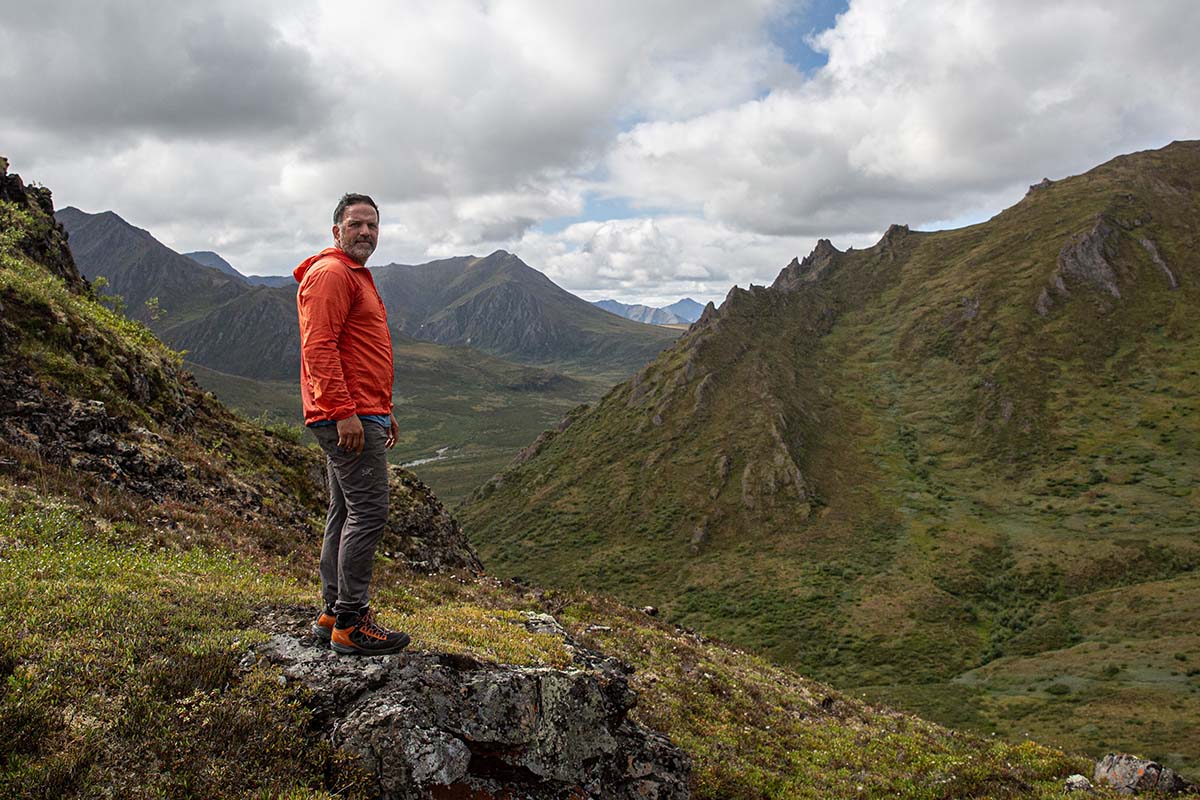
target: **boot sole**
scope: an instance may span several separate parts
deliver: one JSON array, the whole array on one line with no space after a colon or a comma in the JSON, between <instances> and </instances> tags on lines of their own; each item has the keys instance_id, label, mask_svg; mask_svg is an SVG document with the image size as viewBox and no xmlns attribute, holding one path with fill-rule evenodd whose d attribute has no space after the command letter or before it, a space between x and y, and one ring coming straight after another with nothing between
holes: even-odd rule
<instances>
[{"instance_id":1,"label":"boot sole","mask_svg":"<svg viewBox=\"0 0 1200 800\"><path fill-rule=\"evenodd\" d=\"M385 648L368 650L351 645L349 646L338 643L331 640L330 645L332 650L340 654L349 655L361 655L366 656L394 654L403 650L410 643L411 639L407 637L395 645Z\"/></svg>"},{"instance_id":2,"label":"boot sole","mask_svg":"<svg viewBox=\"0 0 1200 800\"><path fill-rule=\"evenodd\" d=\"M327 642L331 640L332 636L332 630L316 624L311 625L311 632L315 638L321 639Z\"/></svg>"}]
</instances>

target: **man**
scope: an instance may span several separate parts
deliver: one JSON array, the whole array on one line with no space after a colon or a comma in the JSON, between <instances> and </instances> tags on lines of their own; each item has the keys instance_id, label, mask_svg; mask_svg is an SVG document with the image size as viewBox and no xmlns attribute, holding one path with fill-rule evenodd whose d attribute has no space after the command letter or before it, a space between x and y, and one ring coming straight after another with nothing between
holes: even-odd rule
<instances>
[{"instance_id":1,"label":"man","mask_svg":"<svg viewBox=\"0 0 1200 800\"><path fill-rule=\"evenodd\" d=\"M395 445L399 429L392 413L393 352L385 309L365 263L377 246L379 219L378 208L370 196L346 193L336 206L332 231L335 245L302 262L292 273L299 283L297 298L301 343L301 388L306 422L326 455L330 500L319 567L325 608L312 628L315 635L327 640L338 653L368 655L395 653L408 645L409 635L388 630L377 622L368 603L376 547L388 516L388 477L385 451Z\"/></svg>"}]
</instances>

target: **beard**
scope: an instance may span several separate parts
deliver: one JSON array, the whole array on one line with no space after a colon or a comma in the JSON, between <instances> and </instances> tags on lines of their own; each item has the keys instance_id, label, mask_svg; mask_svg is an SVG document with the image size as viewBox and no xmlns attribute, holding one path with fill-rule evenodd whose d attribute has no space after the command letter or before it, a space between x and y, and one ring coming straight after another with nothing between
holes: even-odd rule
<instances>
[{"instance_id":1,"label":"beard","mask_svg":"<svg viewBox=\"0 0 1200 800\"><path fill-rule=\"evenodd\" d=\"M365 265L367 260L376 248L376 243L369 239L360 238L351 243L346 244L342 249L348 254L361 264Z\"/></svg>"}]
</instances>

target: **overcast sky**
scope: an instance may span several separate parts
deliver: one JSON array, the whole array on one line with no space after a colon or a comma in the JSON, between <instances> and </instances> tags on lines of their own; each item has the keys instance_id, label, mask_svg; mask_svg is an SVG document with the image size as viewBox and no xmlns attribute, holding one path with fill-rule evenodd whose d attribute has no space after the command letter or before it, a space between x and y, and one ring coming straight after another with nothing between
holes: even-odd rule
<instances>
[{"instance_id":1,"label":"overcast sky","mask_svg":"<svg viewBox=\"0 0 1200 800\"><path fill-rule=\"evenodd\" d=\"M342 191L369 192L383 207L383 232L373 265L508 250L582 297L662 304L686 296L719 300L733 284L770 283L783 265L825 236L839 247L869 245L893 221L928 230L982 220L1020 199L1029 183L1077 173L1119 154L1200 136L1200 3L1195 0L794 0L607 0L449 0L345 3L320 0L169 2L0 0L0 150L16 172L53 188L57 205L116 212L179 251L215 249L244 273L280 274L328 243L332 208Z\"/></svg>"}]
</instances>

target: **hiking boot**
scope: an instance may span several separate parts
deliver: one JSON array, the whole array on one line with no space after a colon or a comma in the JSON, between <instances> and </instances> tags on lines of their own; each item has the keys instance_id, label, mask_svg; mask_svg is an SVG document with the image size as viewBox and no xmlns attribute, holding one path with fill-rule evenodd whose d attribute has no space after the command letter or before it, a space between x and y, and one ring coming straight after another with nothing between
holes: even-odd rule
<instances>
[{"instance_id":1,"label":"hiking boot","mask_svg":"<svg viewBox=\"0 0 1200 800\"><path fill-rule=\"evenodd\" d=\"M331 646L334 651L343 654L366 655L382 655L396 653L408 645L410 638L406 633L390 631L377 623L371 610L367 609L360 614L346 619L341 615L332 631Z\"/></svg>"},{"instance_id":2,"label":"hiking boot","mask_svg":"<svg viewBox=\"0 0 1200 800\"><path fill-rule=\"evenodd\" d=\"M333 610L330 606L326 606L312 626L311 631L314 637L320 642L329 642L336 623L336 616Z\"/></svg>"}]
</instances>

